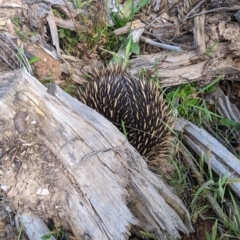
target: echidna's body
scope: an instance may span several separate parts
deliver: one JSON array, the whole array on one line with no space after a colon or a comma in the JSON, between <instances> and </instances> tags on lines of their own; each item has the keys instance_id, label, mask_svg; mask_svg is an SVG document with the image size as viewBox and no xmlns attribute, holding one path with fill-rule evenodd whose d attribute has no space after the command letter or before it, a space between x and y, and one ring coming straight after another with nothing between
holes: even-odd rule
<instances>
[{"instance_id":1,"label":"echidna's body","mask_svg":"<svg viewBox=\"0 0 240 240\"><path fill-rule=\"evenodd\" d=\"M162 156L166 154L169 147L171 136L171 130L170 130L172 123L170 115L166 105L164 103L162 97L159 96L159 92L154 83L138 79L124 71L121 67L111 65L107 68L101 69L96 69L93 78L95 80L87 85L85 91L81 92L80 99L85 104L94 109L114 124L121 131L123 131L123 124L126 130L128 140L138 151L141 155L146 157L150 160L158 156Z\"/></svg>"}]
</instances>

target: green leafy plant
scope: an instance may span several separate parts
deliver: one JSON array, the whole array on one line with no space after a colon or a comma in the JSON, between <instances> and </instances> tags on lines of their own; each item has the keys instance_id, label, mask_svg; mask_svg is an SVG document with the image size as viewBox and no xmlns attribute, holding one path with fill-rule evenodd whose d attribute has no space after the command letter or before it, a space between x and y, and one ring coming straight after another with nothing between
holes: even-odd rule
<instances>
[{"instance_id":1,"label":"green leafy plant","mask_svg":"<svg viewBox=\"0 0 240 240\"><path fill-rule=\"evenodd\" d=\"M61 239L63 238L65 234L64 230L60 227L54 227L52 231L48 234L45 235L40 238L43 240L47 240L51 238L52 236L56 238L57 239Z\"/></svg>"},{"instance_id":2,"label":"green leafy plant","mask_svg":"<svg viewBox=\"0 0 240 240\"><path fill-rule=\"evenodd\" d=\"M72 82L71 81L70 79L66 79L66 81L59 86L64 90L64 91L68 93L72 96L78 96L78 86Z\"/></svg>"},{"instance_id":3,"label":"green leafy plant","mask_svg":"<svg viewBox=\"0 0 240 240\"><path fill-rule=\"evenodd\" d=\"M58 31L60 42L61 47L67 54L76 56L81 58L86 57L98 56L104 60L110 60L111 52L117 52L121 44L118 37L113 33L114 27L110 27L106 26L105 21L103 17L105 15L101 11L102 6L97 7L93 6L89 6L89 14L84 13L78 16L78 22L81 27L73 31L65 29L59 28Z\"/></svg>"},{"instance_id":4,"label":"green leafy plant","mask_svg":"<svg viewBox=\"0 0 240 240\"><path fill-rule=\"evenodd\" d=\"M15 31L19 38L20 39L23 41L26 41L27 39L26 34L22 31L20 29L20 18L18 17L12 17L11 20L14 25L15 25L14 28Z\"/></svg>"},{"instance_id":5,"label":"green leafy plant","mask_svg":"<svg viewBox=\"0 0 240 240\"><path fill-rule=\"evenodd\" d=\"M27 37L25 33L16 27L14 27L14 29L19 38L20 39L25 42L26 40L27 42Z\"/></svg>"},{"instance_id":6,"label":"green leafy plant","mask_svg":"<svg viewBox=\"0 0 240 240\"><path fill-rule=\"evenodd\" d=\"M123 5L123 10L122 8L121 13L125 18L130 19L128 18L132 19L135 13L139 12L140 9L145 6L151 2L150 0L140 0L138 3L138 5L134 5L134 1L132 0L129 0L125 1Z\"/></svg>"},{"instance_id":7,"label":"green leafy plant","mask_svg":"<svg viewBox=\"0 0 240 240\"><path fill-rule=\"evenodd\" d=\"M64 18L65 16L65 14L61 12L57 9L55 9L51 10L53 11L54 16L59 17L60 17Z\"/></svg>"},{"instance_id":8,"label":"green leafy plant","mask_svg":"<svg viewBox=\"0 0 240 240\"><path fill-rule=\"evenodd\" d=\"M20 26L20 18L18 17L12 17L11 20L14 25L18 27Z\"/></svg>"},{"instance_id":9,"label":"green leafy plant","mask_svg":"<svg viewBox=\"0 0 240 240\"><path fill-rule=\"evenodd\" d=\"M131 35L127 38L125 39L128 41L124 41L120 49L125 49L125 57L124 59L120 56L117 54L113 52L111 52L113 59L112 57L112 62L116 64L120 64L124 62L124 63L127 67L129 59L131 54L133 53L135 54L139 54L140 50L138 43L134 43L132 37L132 35Z\"/></svg>"},{"instance_id":10,"label":"green leafy plant","mask_svg":"<svg viewBox=\"0 0 240 240\"><path fill-rule=\"evenodd\" d=\"M219 121L221 121L221 124L227 127L233 127L238 129L239 131L240 129L240 123L229 119L223 118Z\"/></svg>"},{"instance_id":11,"label":"green leafy plant","mask_svg":"<svg viewBox=\"0 0 240 240\"><path fill-rule=\"evenodd\" d=\"M121 125L123 132L124 135L127 139L127 131L124 123L121 119Z\"/></svg>"},{"instance_id":12,"label":"green leafy plant","mask_svg":"<svg viewBox=\"0 0 240 240\"><path fill-rule=\"evenodd\" d=\"M210 48L206 51L208 52L206 52L208 56L212 57L215 53L217 49L218 43L214 43L214 44L210 46Z\"/></svg>"},{"instance_id":13,"label":"green leafy plant","mask_svg":"<svg viewBox=\"0 0 240 240\"><path fill-rule=\"evenodd\" d=\"M239 207L236 202L235 197L232 193L229 187L230 184L234 182L239 182L240 180L233 180L229 178L227 174L221 176L217 176L213 174L210 164L207 164L207 171L206 166L202 164L204 158L201 158L198 165L201 175L205 176L206 181L201 186L197 188L193 195L193 198L190 205L192 213L192 218L195 219L201 214L212 208L206 200L207 198L207 194L212 194L214 202L218 203L220 208L218 209L218 213L221 213L218 220L216 215L209 219L215 219L215 222L210 233L205 231L206 239L212 240L219 239L217 240L234 239L239 239L240 233L240 218ZM221 236L217 236L217 231L220 227L221 231ZM226 213L226 203L231 209ZM231 213L229 217L230 211Z\"/></svg>"},{"instance_id":14,"label":"green leafy plant","mask_svg":"<svg viewBox=\"0 0 240 240\"><path fill-rule=\"evenodd\" d=\"M171 158L168 160L171 165L172 165L174 170L171 173L171 178L169 178L165 179L165 176L162 176L167 183L174 188L174 190L179 197L185 189L189 186L186 185L188 185L186 180L188 172L188 167L185 166L177 163L176 160L177 159L171 159Z\"/></svg>"},{"instance_id":15,"label":"green leafy plant","mask_svg":"<svg viewBox=\"0 0 240 240\"><path fill-rule=\"evenodd\" d=\"M149 4L150 4L151 0L141 0L139 1L137 6L135 6L134 10L134 14L135 13L139 12L139 10Z\"/></svg>"},{"instance_id":16,"label":"green leafy plant","mask_svg":"<svg viewBox=\"0 0 240 240\"><path fill-rule=\"evenodd\" d=\"M29 63L32 64L33 64L41 60L40 57L36 56L33 56L33 57L29 59Z\"/></svg>"},{"instance_id":17,"label":"green leafy plant","mask_svg":"<svg viewBox=\"0 0 240 240\"><path fill-rule=\"evenodd\" d=\"M44 85L48 83L54 82L54 80L52 76L51 75L50 73L49 75L45 77L42 79L41 78L41 83Z\"/></svg>"},{"instance_id":18,"label":"green leafy plant","mask_svg":"<svg viewBox=\"0 0 240 240\"><path fill-rule=\"evenodd\" d=\"M93 0L85 0L87 1L79 0L72 0L73 5L78 9L82 9L84 6L88 6L92 1Z\"/></svg>"},{"instance_id":19,"label":"green leafy plant","mask_svg":"<svg viewBox=\"0 0 240 240\"><path fill-rule=\"evenodd\" d=\"M140 50L139 44L134 42L133 41L132 34L129 38L126 48L126 58L129 59L129 58L131 54L131 53L138 54L139 54Z\"/></svg>"},{"instance_id":20,"label":"green leafy plant","mask_svg":"<svg viewBox=\"0 0 240 240\"><path fill-rule=\"evenodd\" d=\"M205 232L206 239L209 240L217 240L217 232L218 220L216 220L212 228L211 234L210 234L207 232Z\"/></svg>"},{"instance_id":21,"label":"green leafy plant","mask_svg":"<svg viewBox=\"0 0 240 240\"><path fill-rule=\"evenodd\" d=\"M233 194L231 190L228 187L228 193L230 197L232 205L231 207L233 211L230 218L225 219L225 220L223 224L226 228L227 230L225 234L223 234L224 239L226 239L226 237L231 237L237 239L240 239L240 216L239 207L236 202L236 198ZM237 238L236 237L237 235Z\"/></svg>"},{"instance_id":22,"label":"green leafy plant","mask_svg":"<svg viewBox=\"0 0 240 240\"><path fill-rule=\"evenodd\" d=\"M151 239L157 239L154 234L147 231L140 231L140 233L144 238Z\"/></svg>"},{"instance_id":23,"label":"green leafy plant","mask_svg":"<svg viewBox=\"0 0 240 240\"><path fill-rule=\"evenodd\" d=\"M21 238L22 233L23 229L23 226L22 226L18 229L18 233L17 240L20 240Z\"/></svg>"},{"instance_id":24,"label":"green leafy plant","mask_svg":"<svg viewBox=\"0 0 240 240\"><path fill-rule=\"evenodd\" d=\"M65 29L59 28L58 31L59 38L61 43L61 46L66 53L70 55L74 55L77 56L78 54L77 47L76 47L79 41L80 41L80 37L75 31L71 31L67 29Z\"/></svg>"},{"instance_id":25,"label":"green leafy plant","mask_svg":"<svg viewBox=\"0 0 240 240\"><path fill-rule=\"evenodd\" d=\"M166 97L171 103L173 108L175 108L178 110L178 114L186 119L187 119L195 123L200 124L204 118L205 121L212 121L212 117L217 115L209 111L204 101L198 94L198 88L196 87L192 84L186 84L188 85L183 85L175 88L171 91L166 94L168 96Z\"/></svg>"},{"instance_id":26,"label":"green leafy plant","mask_svg":"<svg viewBox=\"0 0 240 240\"><path fill-rule=\"evenodd\" d=\"M196 203L196 201L200 195L201 191L202 192L207 188L212 185L214 185L214 181L212 180L210 180L206 182L200 186L194 195L194 197L191 203L191 207L192 206Z\"/></svg>"},{"instance_id":27,"label":"green leafy plant","mask_svg":"<svg viewBox=\"0 0 240 240\"><path fill-rule=\"evenodd\" d=\"M128 0L126 1L125 1L121 8L117 5L118 12L116 13L111 14L111 18L114 24L114 27L117 28L124 27L127 23L132 22L135 13L136 14L142 8L151 2L150 0L140 0L138 3L138 5L134 6L134 1L132 0Z\"/></svg>"},{"instance_id":28,"label":"green leafy plant","mask_svg":"<svg viewBox=\"0 0 240 240\"><path fill-rule=\"evenodd\" d=\"M220 80L224 78L224 75L221 75L209 84L202 88L198 87L193 84L188 84L175 87L168 91L166 95L168 100L172 105L172 107L178 109L178 114L186 119L195 123L196 124L201 124L203 121L212 122L214 118L220 120L221 118L219 115L209 110L208 106L202 96L202 94L211 93L216 89L216 85Z\"/></svg>"}]
</instances>

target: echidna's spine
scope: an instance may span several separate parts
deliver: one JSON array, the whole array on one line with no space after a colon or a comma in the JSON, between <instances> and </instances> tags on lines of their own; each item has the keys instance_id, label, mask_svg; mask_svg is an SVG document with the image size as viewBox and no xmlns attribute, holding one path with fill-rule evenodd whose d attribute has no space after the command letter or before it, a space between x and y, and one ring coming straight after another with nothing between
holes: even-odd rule
<instances>
[{"instance_id":1,"label":"echidna's spine","mask_svg":"<svg viewBox=\"0 0 240 240\"><path fill-rule=\"evenodd\" d=\"M146 157L150 160L156 157L164 157L168 152L172 137L171 130L173 121L168 107L164 102L162 96L159 96L159 91L153 82L147 82L143 80L140 80L126 72L123 67L111 65L109 67L101 69L95 69L93 76L93 82L89 83L80 95L80 100L87 105L97 111L111 122L122 131L122 122L124 122L124 126L127 132L127 137L130 143L138 150L140 154Z\"/></svg>"}]
</instances>

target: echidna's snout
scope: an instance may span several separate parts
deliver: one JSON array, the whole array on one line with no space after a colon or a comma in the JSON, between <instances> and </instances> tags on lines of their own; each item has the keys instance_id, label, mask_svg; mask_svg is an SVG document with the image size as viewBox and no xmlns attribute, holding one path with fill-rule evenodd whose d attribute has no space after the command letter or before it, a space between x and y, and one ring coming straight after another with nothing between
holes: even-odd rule
<instances>
[{"instance_id":1,"label":"echidna's snout","mask_svg":"<svg viewBox=\"0 0 240 240\"><path fill-rule=\"evenodd\" d=\"M143 80L140 80L129 74L121 67L110 65L109 67L102 69L96 69L93 77L94 81L86 85L85 91L82 91L80 95L80 101L81 101L98 112L110 121L121 131L123 131L122 122L123 122L127 133L127 137L129 141L138 151L142 156L146 157L150 160L155 158L164 156L168 153L170 144L172 137L171 131L172 121L167 105L164 103L163 98L159 95L159 91L153 82L147 82Z\"/></svg>"}]
</instances>

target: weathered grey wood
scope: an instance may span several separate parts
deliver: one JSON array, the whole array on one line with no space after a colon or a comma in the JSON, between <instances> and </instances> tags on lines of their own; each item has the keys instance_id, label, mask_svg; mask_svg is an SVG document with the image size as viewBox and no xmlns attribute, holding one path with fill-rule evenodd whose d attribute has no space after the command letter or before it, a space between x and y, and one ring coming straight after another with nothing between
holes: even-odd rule
<instances>
[{"instance_id":1,"label":"weathered grey wood","mask_svg":"<svg viewBox=\"0 0 240 240\"><path fill-rule=\"evenodd\" d=\"M25 213L24 214L18 215L18 217L21 223L21 225L25 231L27 235L30 240L38 240L42 238L42 237L50 234L51 233L50 231L42 219L33 214L29 214ZM47 239L51 240L55 240L57 239L53 236L51 236Z\"/></svg>"},{"instance_id":2,"label":"weathered grey wood","mask_svg":"<svg viewBox=\"0 0 240 240\"><path fill-rule=\"evenodd\" d=\"M180 237L178 231L188 234L192 229L188 212L179 199L164 183L160 178L148 170L146 163L120 132L109 122L96 112L69 96L58 88L54 95L49 94L44 86L22 69L8 75L10 81L3 84L5 89L0 96L0 115L3 126L0 130L1 140L8 139L9 144L15 139L11 146L12 148L19 144L18 149L26 149L16 160L20 159L22 164L28 165L16 171L17 181L9 181L12 166L2 164L1 169L3 174L0 178L1 183L5 183L7 196L11 197L11 201L15 207L21 206L21 201L24 201L23 209L28 209L28 204L40 214L46 218L50 217L58 221L65 226L69 225L77 239L88 236L92 239L127 239L132 225L137 225L146 230L153 231L160 239L165 239L166 235L170 235L173 240ZM46 162L47 158L38 155L37 159L31 159L30 164L24 162L27 158L23 154L34 151L29 147L37 145L40 149L46 145L50 152L47 157L54 154L57 159L52 158ZM26 135L34 135L37 139L29 140L21 139ZM39 194L41 189L49 189L49 194ZM20 177L24 171L24 180ZM43 162L44 169L39 168ZM50 171L55 178L51 179ZM32 166L36 167L28 172ZM48 180L44 178L46 172ZM0 76L6 79L7 75Z\"/></svg>"},{"instance_id":3,"label":"weathered grey wood","mask_svg":"<svg viewBox=\"0 0 240 240\"><path fill-rule=\"evenodd\" d=\"M226 176L229 180L229 185L240 198L240 184L238 180L240 177L240 163L239 159L234 156L230 151L212 136L204 129L198 127L192 123L186 120L178 118L180 119L177 119L175 129L179 131L184 131L184 141L190 149L194 150L200 157L203 155L205 162L210 165L212 170L220 176Z\"/></svg>"},{"instance_id":4,"label":"weathered grey wood","mask_svg":"<svg viewBox=\"0 0 240 240\"><path fill-rule=\"evenodd\" d=\"M222 53L221 57L214 59L209 58L207 54L200 56L195 51L166 53L153 54L145 55L139 55L135 57L129 61L129 71L133 74L137 74L141 69L146 68L152 72L152 76L156 76L156 72L153 70L157 63L158 77L159 75L160 86L163 87L173 86L195 82L202 81L206 84L214 79L218 78L221 74L225 74L229 76L226 80L239 81L240 68L236 66L234 62L225 57L227 54L234 53L234 50L228 52L228 45L223 43L219 43L217 47L217 51Z\"/></svg>"},{"instance_id":5,"label":"weathered grey wood","mask_svg":"<svg viewBox=\"0 0 240 240\"><path fill-rule=\"evenodd\" d=\"M194 18L194 21L195 25L193 29L194 37L194 41L196 48L197 46L196 50L199 56L206 53L206 43L204 34L205 32L204 26L205 20L205 15L201 15Z\"/></svg>"},{"instance_id":6,"label":"weathered grey wood","mask_svg":"<svg viewBox=\"0 0 240 240\"><path fill-rule=\"evenodd\" d=\"M162 54L139 55L135 58L129 61L130 63L130 71L132 74L136 74L143 68L152 70L156 64L159 64L158 71L158 75L160 79L160 86L163 87L172 86L194 82L199 81L202 77L203 71L208 59L198 57L195 51L189 51L184 53L182 52L166 53L165 55L161 53ZM153 73L153 75L157 73Z\"/></svg>"}]
</instances>

